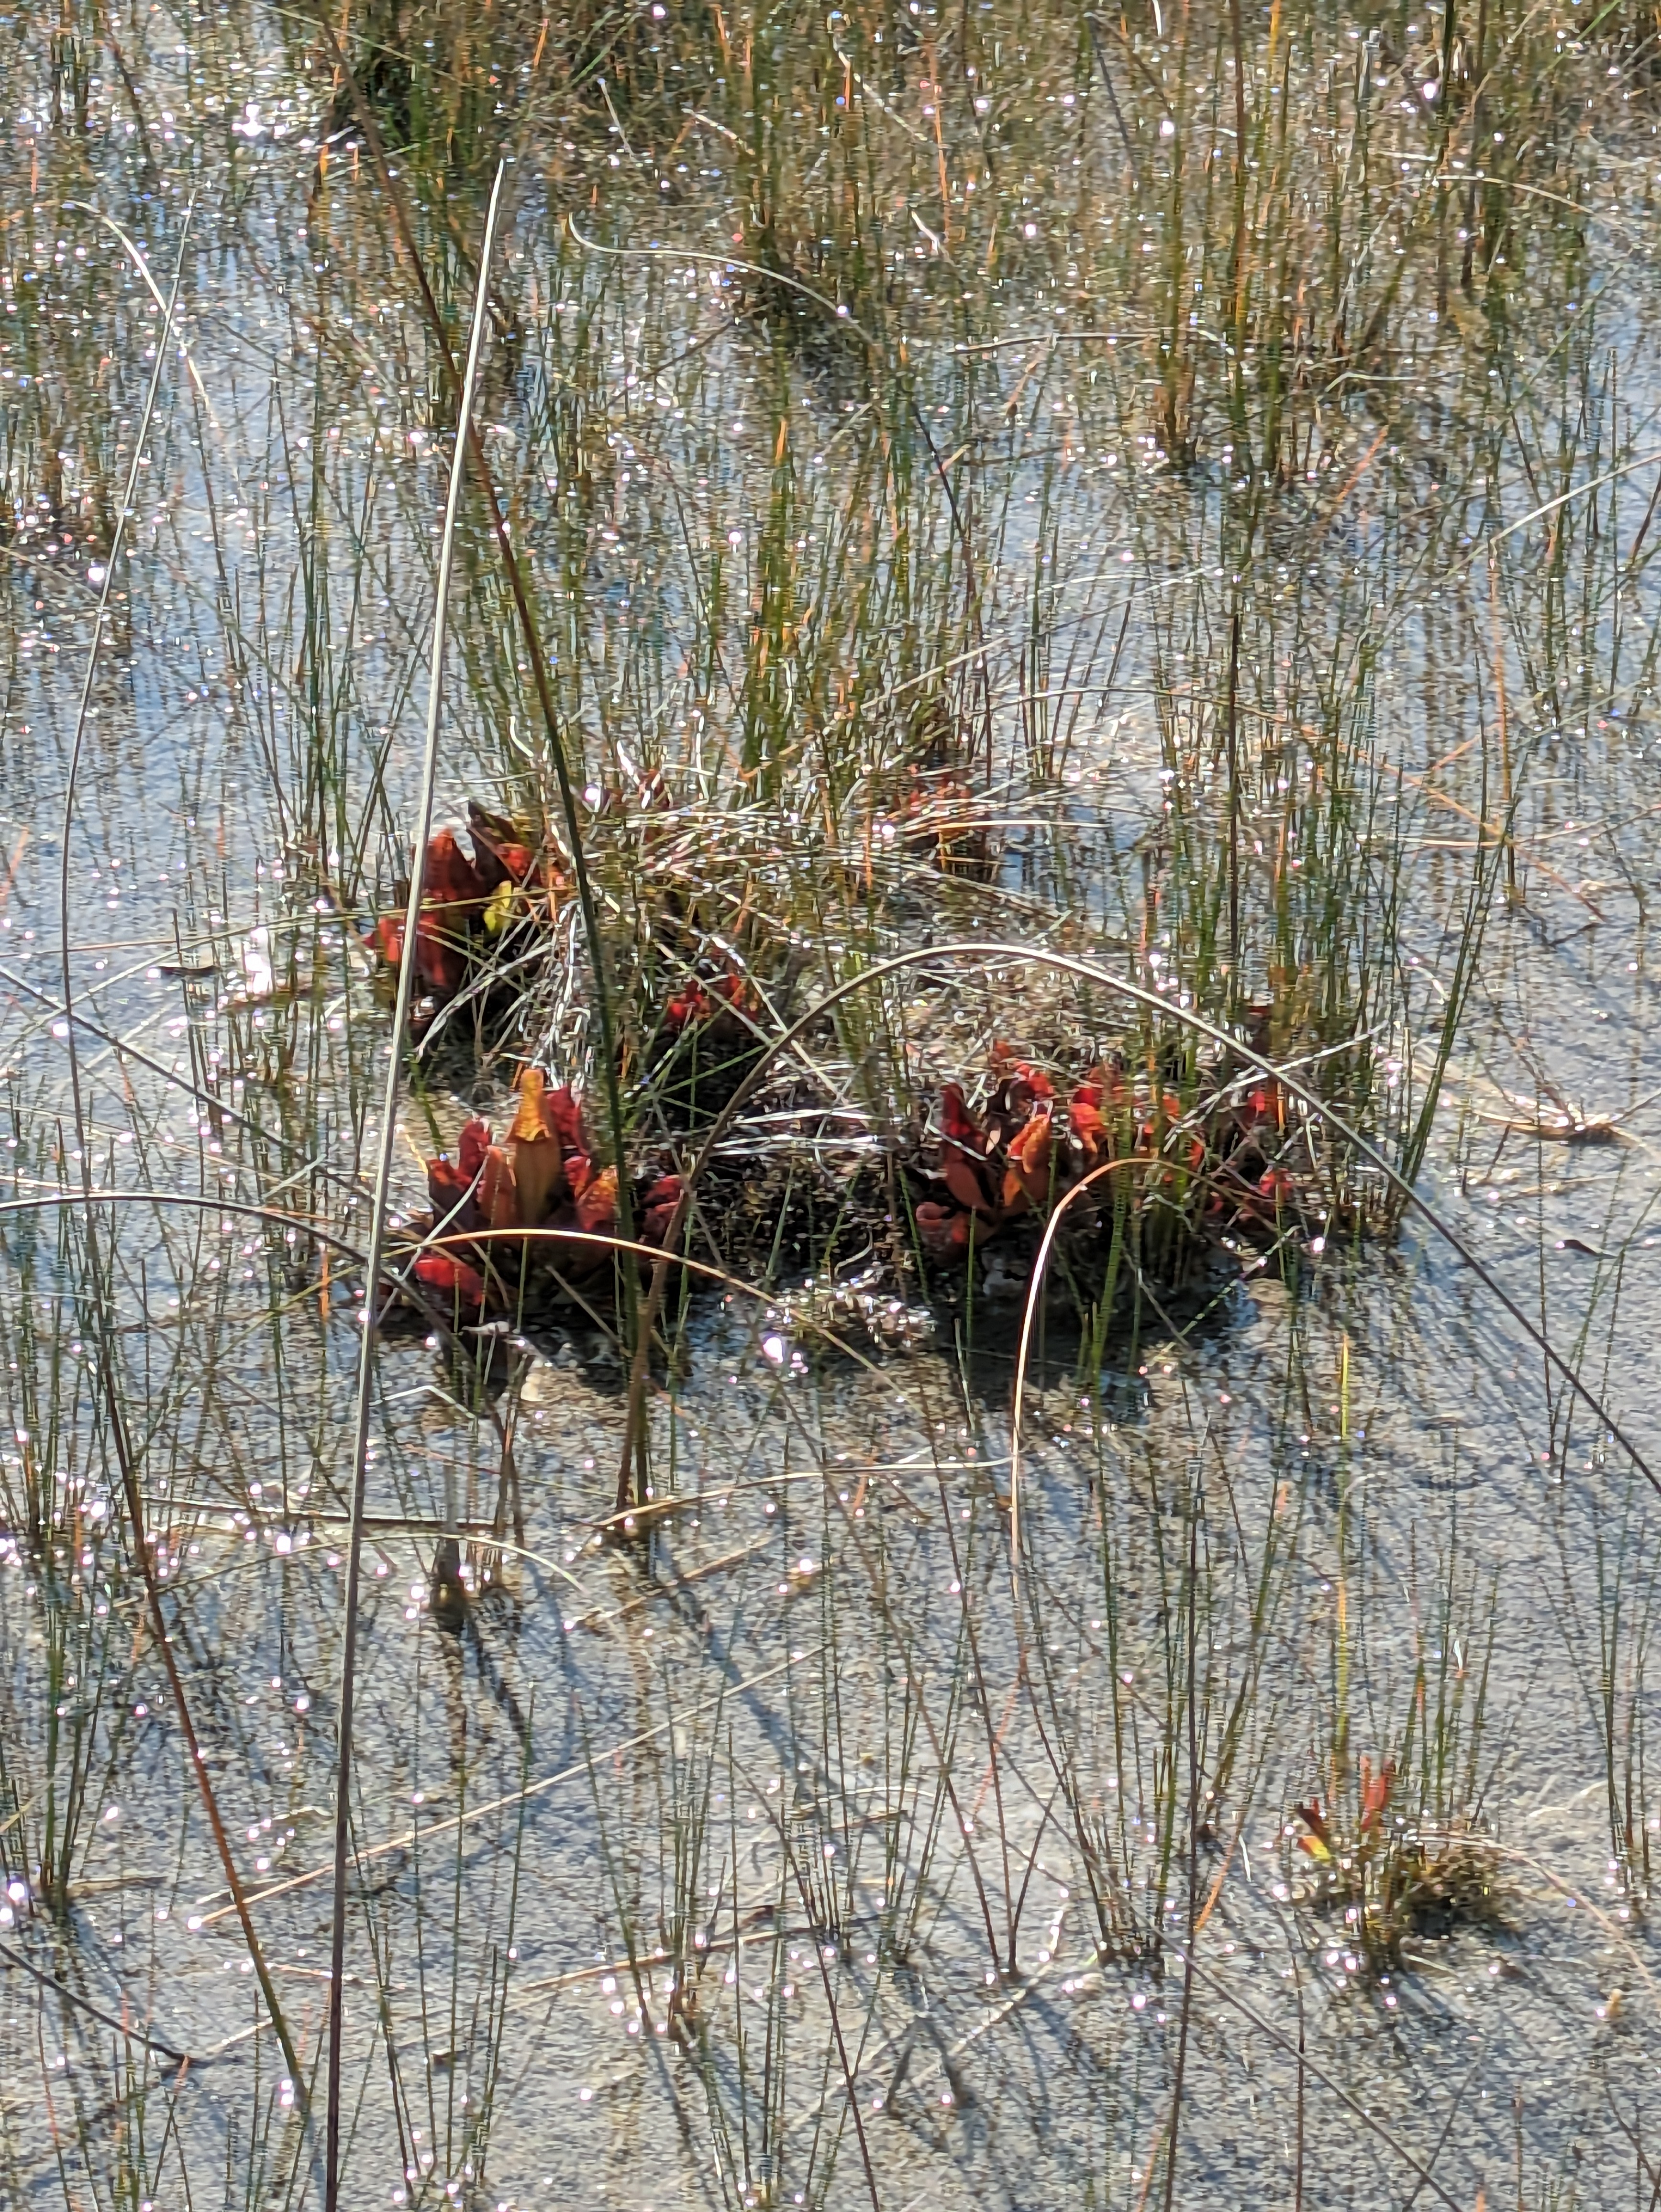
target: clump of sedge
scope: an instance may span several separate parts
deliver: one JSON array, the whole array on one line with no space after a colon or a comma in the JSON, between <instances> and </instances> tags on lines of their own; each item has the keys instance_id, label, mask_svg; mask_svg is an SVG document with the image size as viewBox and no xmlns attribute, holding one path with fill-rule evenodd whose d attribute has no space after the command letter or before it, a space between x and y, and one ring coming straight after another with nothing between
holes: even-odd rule
<instances>
[{"instance_id":1,"label":"clump of sedge","mask_svg":"<svg viewBox=\"0 0 1661 2212\"><path fill-rule=\"evenodd\" d=\"M1305 1896L1316 1911L1342 1918L1345 1944L1371 1978L1400 1969L1404 1939L1443 1937L1463 1927L1493 1924L1501 1918L1497 1856L1489 1839L1469 1821L1440 1827L1411 1816L1395 1802L1396 1768L1388 1758L1376 1770L1365 1755L1360 1762L1360 1798L1351 1819L1315 1797L1293 1808L1304 1832L1296 1838L1299 1848L1312 1865L1314 1878Z\"/></svg>"}]
</instances>

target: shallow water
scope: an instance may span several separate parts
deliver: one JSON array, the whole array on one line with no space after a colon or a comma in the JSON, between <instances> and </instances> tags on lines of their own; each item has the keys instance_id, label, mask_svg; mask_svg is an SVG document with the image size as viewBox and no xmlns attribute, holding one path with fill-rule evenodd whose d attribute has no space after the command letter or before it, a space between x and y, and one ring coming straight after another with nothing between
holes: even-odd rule
<instances>
[{"instance_id":1,"label":"shallow water","mask_svg":"<svg viewBox=\"0 0 1661 2212\"><path fill-rule=\"evenodd\" d=\"M648 1545L600 1540L624 1437L624 1374L606 1330L581 1322L495 1346L470 1373L417 1330L390 1334L380 1360L360 1681L347 2002L346 2202L628 2206L1611 2203L1652 2183L1646 2054L1658 1962L1645 1912L1661 1808L1646 1782L1651 1486L1632 1451L1661 1466L1648 1389L1660 1070L1647 1014L1652 593L1633 535L1643 511L1564 509L1575 568L1543 525L1496 535L1551 495L1530 481L1545 430L1577 483L1647 450L1648 279L1620 263L1618 222L1531 279L1542 328L1512 311L1489 352L1439 357L1421 319L1396 380L1421 380L1379 454L1378 416L1339 418L1319 473L1357 483L1331 515L1296 483L1274 507L1241 600L1258 781L1242 805L1253 956L1270 975L1278 900L1378 1024L1379 1084L1422 1097L1473 868L1508 775L1518 897L1493 899L1421 1188L1495 1279L1578 1365L1630 1451L1426 1222L1399 1243L1220 1279L1184 1331L1147 1315L1098 1372L1052 1328L1031 1372L1011 1565L1013 1313L940 1316L907 1357L782 1321L772 1292L691 1304L674 1364L653 1382L654 1487L672 1509ZM58 952L59 839L100 559L97 519L69 497L4 547L8 678L0 790L14 1194L4 1228L14 1449L5 1455L0 2197L19 2203L322 2203L321 2154L279 2061L128 1563L106 1424L78 1152L128 1196L92 1218L144 1499L175 1597L173 1644L205 1763L302 2064L321 2051L344 1553L361 1287L338 1252L322 1274L318 1229L361 1245L386 1018L356 932L399 872L414 791L448 415L368 161L343 146L317 198L317 96L259 19L192 25L194 82L170 76L164 41L143 49L176 120L161 180L123 140L67 149L29 108L6 161L36 280L88 319L49 373L67 380L82 459L139 410L155 317L120 243L60 204L91 186L143 227L164 294L197 191L156 427L75 781L67 880L84 1136L77 1139ZM743 850L787 903L850 862L889 884L836 957L958 935L1092 950L1146 981L1178 974L1186 828L1215 802L1232 472L1214 451L1193 473L1154 453L1146 388L1052 335L1058 312L1096 317L1050 265L1018 265L955 323L946 253L920 240L899 321L918 362L909 404L978 455L948 501L867 492L874 453L846 356L818 339L791 355L721 258L744 229L709 127L709 169L666 204L611 151L549 156L522 191L504 264L534 343L488 393L488 450L514 485L548 594L547 623L585 774L624 788L660 758L692 852ZM880 814L849 799L813 848L819 785L790 781L789 737L839 711L757 665L752 640L782 549L800 538L795 608L817 598L872 660L860 772L898 742L881 702L970 641L1003 841L991 884L882 872ZM1436 1831L1469 1822L1494 1879L1492 1922L1413 1936L1382 1980L1314 1901L1297 1806L1400 1755L1409 1816ZM465 531L440 817L515 773L547 781L486 538ZM1013 1021L1072 1048L1111 1018L1034 969L916 986L920 1073L974 1064ZM420 1159L475 1091L499 1109L502 1070L433 1055L431 1090L409 1105L395 1163L399 1203L420 1201ZM1276 866L1281 780L1369 762L1358 812ZM448 1522L488 1574L459 1635L430 1608L435 1547ZM1449 458L1481 456L1476 391L1505 368L1514 446L1445 497ZM971 527L984 535L982 635L952 629L941 577ZM590 1049L580 1006L539 1005L535 1041L563 1070ZM1512 1127L1522 1094L1621 1133L1591 1141ZM596 198L628 260L560 228ZM422 201L444 302L472 286ZM754 805L717 816L734 761L760 779ZM447 204L476 235L478 179ZM884 586L867 636L853 587ZM1086 240L1110 229L1101 201L1076 216Z\"/></svg>"}]
</instances>

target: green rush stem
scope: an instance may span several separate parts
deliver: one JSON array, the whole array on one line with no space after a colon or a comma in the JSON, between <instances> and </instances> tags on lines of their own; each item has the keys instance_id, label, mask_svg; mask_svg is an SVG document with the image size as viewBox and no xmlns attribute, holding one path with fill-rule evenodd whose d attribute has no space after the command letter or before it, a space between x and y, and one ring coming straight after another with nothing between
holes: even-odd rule
<instances>
[{"instance_id":1,"label":"green rush stem","mask_svg":"<svg viewBox=\"0 0 1661 2212\"><path fill-rule=\"evenodd\" d=\"M618 1218L625 1237L632 1232L632 1206L625 1153L625 1132L616 1046L615 1024L599 918L585 853L575 793L538 629L479 433L470 419L466 425L467 447L484 495L528 655L540 712L547 732L593 972L617 1176ZM392 210L396 233L414 276L437 346L441 370L453 392L460 386L441 315L421 258L405 197L392 173L377 125L332 25L325 15L319 20ZM632 1322L633 1290L630 1283L625 1290Z\"/></svg>"},{"instance_id":2,"label":"green rush stem","mask_svg":"<svg viewBox=\"0 0 1661 2212\"><path fill-rule=\"evenodd\" d=\"M443 522L430 655L425 741L412 863L383 1099L366 1273L352 1464L351 1522L347 1553L339 1701L327 2029L328 2043L325 2165L325 2212L339 2212L342 2047L347 1875L350 1850L351 1763L360 1577L367 1482L368 1440L378 1336L377 1313L402 1053L412 996L417 933L423 899L426 847L436 778L449 583L484 335L489 320L485 305L506 164L498 165L489 204Z\"/></svg>"},{"instance_id":3,"label":"green rush stem","mask_svg":"<svg viewBox=\"0 0 1661 2212\"><path fill-rule=\"evenodd\" d=\"M1196 1462L1196 1472L1187 1498L1189 1524L1186 1726L1189 1772L1189 1811L1188 1853L1187 1947L1183 1960L1183 1983L1177 2053L1172 2085L1171 2116L1165 2150L1165 2212L1173 2212L1183 2095L1191 2019L1196 1929L1200 1808L1196 1711L1197 1625L1197 1540L1202 1496Z\"/></svg>"},{"instance_id":4,"label":"green rush stem","mask_svg":"<svg viewBox=\"0 0 1661 2212\"><path fill-rule=\"evenodd\" d=\"M1230 986L1229 1002L1231 1012L1237 1012L1243 999L1240 974L1239 848L1240 820L1240 793L1238 733L1238 705L1241 620L1238 605L1232 613L1226 694L1226 727L1229 827L1228 879Z\"/></svg>"},{"instance_id":5,"label":"green rush stem","mask_svg":"<svg viewBox=\"0 0 1661 2212\"><path fill-rule=\"evenodd\" d=\"M173 276L155 349L155 359L98 602L87 657L65 784L59 869L61 981L92 1297L100 1342L98 1365L135 1553L178 1722L265 2003L280 2044L294 2095L304 2117L309 2107L298 2059L256 1931L192 1722L169 1634L146 1526L135 1460L117 1378L116 1346L108 1291L92 1203L92 1167L73 1011L70 908L71 846L76 790L94 679L124 541L170 343L195 204L193 197L185 214Z\"/></svg>"},{"instance_id":6,"label":"green rush stem","mask_svg":"<svg viewBox=\"0 0 1661 2212\"><path fill-rule=\"evenodd\" d=\"M269 1129L212 1091L143 1051L126 1038L119 1037L65 1001L59 1001L0 963L0 981L35 1000L52 1015L63 1018L72 1038L74 1028L83 1029L109 1048L119 1060L130 1060L147 1069L259 1140L289 1154L304 1153L306 1148L280 1132ZM300 1174L311 1170L354 1193L357 1188L356 1179L317 1158L307 1156Z\"/></svg>"}]
</instances>

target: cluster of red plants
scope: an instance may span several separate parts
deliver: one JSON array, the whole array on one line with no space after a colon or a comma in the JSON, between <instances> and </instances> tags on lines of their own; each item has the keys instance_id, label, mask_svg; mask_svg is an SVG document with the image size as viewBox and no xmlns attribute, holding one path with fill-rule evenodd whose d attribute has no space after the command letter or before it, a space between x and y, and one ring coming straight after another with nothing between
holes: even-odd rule
<instances>
[{"instance_id":1,"label":"cluster of red plants","mask_svg":"<svg viewBox=\"0 0 1661 2212\"><path fill-rule=\"evenodd\" d=\"M461 991L477 969L481 952L503 926L516 900L528 911L540 897L551 904L563 891L564 878L552 861L532 848L516 823L468 801L471 857L448 827L437 832L427 844L423 876L423 893L414 952L417 974L424 991L440 999L450 999ZM401 913L382 916L374 926L374 942L385 962L395 970L402 962L405 919Z\"/></svg>"},{"instance_id":2,"label":"cluster of red plants","mask_svg":"<svg viewBox=\"0 0 1661 2212\"><path fill-rule=\"evenodd\" d=\"M916 1231L925 1255L937 1266L958 1265L1013 1224L1041 1222L1090 1176L1098 1188L1074 1207L1069 1233L1077 1243L1116 1211L1161 1199L1195 1237L1276 1233L1288 1221L1307 1226L1320 1219L1311 1174L1287 1164L1304 1158L1297 1131L1287 1131L1287 1097L1274 1079L1226 1084L1188 1110L1155 1073L1131 1071L1116 1056L1066 1090L1003 1043L994 1048L992 1094L977 1112L956 1081L940 1087L939 1142L912 1164ZM467 1121L453 1158L440 1154L427 1165L432 1212L410 1226L419 1244L412 1271L423 1291L475 1312L514 1303L538 1268L580 1281L609 1264L603 1241L619 1232L619 1170L598 1160L575 1093L530 1067L520 1075L515 1115L500 1139L483 1117ZM742 1023L748 988L737 976L691 981L666 1010L666 1026L675 1035ZM680 1176L664 1173L635 1192L632 1216L638 1241L662 1249L686 1195ZM529 1231L574 1231L569 1240Z\"/></svg>"},{"instance_id":3,"label":"cluster of red plants","mask_svg":"<svg viewBox=\"0 0 1661 2212\"><path fill-rule=\"evenodd\" d=\"M922 1170L927 1194L915 1206L915 1219L925 1253L936 1262L958 1262L1024 1216L1045 1216L1087 1176L1118 1162L1142 1200L1160 1190L1171 1198L1192 1197L1194 1219L1209 1232L1269 1229L1302 1199L1299 1182L1283 1163L1287 1102L1280 1085L1267 1077L1237 1100L1227 1094L1190 1114L1157 1079L1136 1079L1117 1061L1099 1065L1063 1097L1048 1076L1000 1044L993 1049L994 1091L983 1112L971 1110L961 1085L948 1081L939 1093L941 1133L934 1165ZM1079 1208L1082 1230L1099 1210L1086 1201Z\"/></svg>"},{"instance_id":4,"label":"cluster of red plants","mask_svg":"<svg viewBox=\"0 0 1661 2212\"><path fill-rule=\"evenodd\" d=\"M995 872L995 854L984 802L961 778L946 770L912 769L904 793L901 834L906 850L930 860L942 873L989 882Z\"/></svg>"},{"instance_id":5,"label":"cluster of red plants","mask_svg":"<svg viewBox=\"0 0 1661 2212\"><path fill-rule=\"evenodd\" d=\"M1370 1759L1363 1755L1360 1762L1360 1805L1354 1848L1364 1850L1380 1826L1390 1802L1396 1774L1394 1762L1386 1757L1375 1775ZM1323 1866L1335 1859L1343 1847L1342 1839L1335 1836L1330 1820L1317 1796L1295 1805L1294 1811L1309 1832L1296 1838L1300 1850Z\"/></svg>"},{"instance_id":6,"label":"cluster of red plants","mask_svg":"<svg viewBox=\"0 0 1661 2212\"><path fill-rule=\"evenodd\" d=\"M618 1234L618 1169L598 1164L576 1096L568 1086L551 1087L540 1070L527 1067L519 1079L517 1112L503 1139L498 1143L488 1121L476 1116L461 1131L454 1160L441 1154L427 1164L431 1215L410 1225L416 1237L467 1240L421 1251L414 1261L414 1277L426 1292L473 1310L509 1302L530 1262L544 1260L573 1279L592 1275L608 1262L603 1245L525 1235L525 1231L561 1230L600 1238ZM636 1200L636 1236L642 1243L662 1246L683 1195L681 1178L667 1174L654 1180Z\"/></svg>"},{"instance_id":7,"label":"cluster of red plants","mask_svg":"<svg viewBox=\"0 0 1661 2212\"><path fill-rule=\"evenodd\" d=\"M691 977L665 1008L665 1026L677 1036L696 1030L706 1032L716 1042L740 1042L749 1036L757 1006L755 993L743 977L733 973L712 977Z\"/></svg>"}]
</instances>

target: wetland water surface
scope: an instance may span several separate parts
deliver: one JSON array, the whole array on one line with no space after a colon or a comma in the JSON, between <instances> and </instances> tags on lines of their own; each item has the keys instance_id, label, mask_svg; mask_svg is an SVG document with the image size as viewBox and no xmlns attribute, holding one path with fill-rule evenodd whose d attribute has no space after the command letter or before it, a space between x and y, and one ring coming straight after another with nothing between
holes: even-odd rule
<instances>
[{"instance_id":1,"label":"wetland water surface","mask_svg":"<svg viewBox=\"0 0 1661 2212\"><path fill-rule=\"evenodd\" d=\"M0 2204L161 2207L1653 2205L1656 1032L1654 23L1634 9L535 9L372 0L329 28L301 10L88 7L0 16ZM425 1164L474 1112L506 1129L526 1064L581 1092L599 1152L688 1169L728 1070L841 990L757 1080L656 1307L633 1273L578 1276L571 1297L388 1312L370 1366L337 2099L328 2066L335 1833L358 1387L383 1084L393 1048L376 922L401 908L421 804L422 736L459 362L475 313L485 205L500 158L505 212L485 287L478 461L459 510L434 825L508 813L546 859L542 886L471 924L460 983L423 972L392 1146L392 1205L406 1224L428 1202ZM1140 1086L1133 1188L1092 1275L1081 1246L1031 1305L1034 1208L1001 1196L987 1250L908 1249L917 1192L947 1204L943 1086L983 1107L1008 1058ZM1430 1209L1405 1211L1343 1133L1185 1018L1268 1055L1378 1148ZM1252 1186L1215 1179L1207 1103L1259 1089ZM489 469L526 605L516 604L480 471Z\"/></svg>"}]
</instances>

